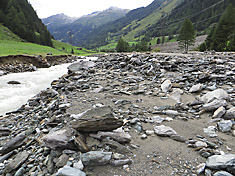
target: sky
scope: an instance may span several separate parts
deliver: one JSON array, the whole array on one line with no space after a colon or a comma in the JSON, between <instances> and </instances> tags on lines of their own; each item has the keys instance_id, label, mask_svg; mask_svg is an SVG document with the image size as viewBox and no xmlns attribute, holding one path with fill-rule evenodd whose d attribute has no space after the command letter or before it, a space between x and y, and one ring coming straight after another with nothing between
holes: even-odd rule
<instances>
[{"instance_id":1,"label":"sky","mask_svg":"<svg viewBox=\"0 0 235 176\"><path fill-rule=\"evenodd\" d=\"M71 17L78 17L89 14L96 11L101 11L107 9L112 6L113 7L117 7L125 9L133 9L149 5L154 0L28 0L33 7L36 11L40 19L41 18L46 18L50 16L62 13Z\"/></svg>"}]
</instances>

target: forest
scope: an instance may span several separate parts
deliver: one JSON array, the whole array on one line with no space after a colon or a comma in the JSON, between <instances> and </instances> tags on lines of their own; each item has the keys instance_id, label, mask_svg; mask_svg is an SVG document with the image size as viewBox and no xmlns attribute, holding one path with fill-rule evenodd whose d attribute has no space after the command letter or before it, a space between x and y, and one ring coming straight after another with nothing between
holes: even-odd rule
<instances>
[{"instance_id":1,"label":"forest","mask_svg":"<svg viewBox=\"0 0 235 176\"><path fill-rule=\"evenodd\" d=\"M52 43L51 39L53 38L50 33L47 29L46 27L38 17L36 13L32 7L27 0L1 0L0 3L0 23L1 23L8 28L13 32L26 41L29 42L35 43L48 46L53 46Z\"/></svg>"}]
</instances>

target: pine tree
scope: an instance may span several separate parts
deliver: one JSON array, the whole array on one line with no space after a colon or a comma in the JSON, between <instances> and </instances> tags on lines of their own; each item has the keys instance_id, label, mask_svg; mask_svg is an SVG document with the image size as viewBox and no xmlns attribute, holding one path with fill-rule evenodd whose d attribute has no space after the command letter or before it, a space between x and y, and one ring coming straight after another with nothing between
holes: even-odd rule
<instances>
[{"instance_id":1,"label":"pine tree","mask_svg":"<svg viewBox=\"0 0 235 176\"><path fill-rule=\"evenodd\" d=\"M128 43L129 42L127 42L121 38L120 38L117 44L116 48L117 52L126 52L130 51L130 47Z\"/></svg>"},{"instance_id":2,"label":"pine tree","mask_svg":"<svg viewBox=\"0 0 235 176\"><path fill-rule=\"evenodd\" d=\"M178 42L180 47L183 48L187 52L190 45L193 45L195 41L195 31L192 23L189 19L185 19L179 33Z\"/></svg>"},{"instance_id":3,"label":"pine tree","mask_svg":"<svg viewBox=\"0 0 235 176\"><path fill-rule=\"evenodd\" d=\"M216 50L217 51L230 51L231 49L229 46L229 44L232 39L233 34L235 26L235 11L232 4L230 4L227 8L225 12L221 17L219 22L213 34L212 39L212 49Z\"/></svg>"}]
</instances>

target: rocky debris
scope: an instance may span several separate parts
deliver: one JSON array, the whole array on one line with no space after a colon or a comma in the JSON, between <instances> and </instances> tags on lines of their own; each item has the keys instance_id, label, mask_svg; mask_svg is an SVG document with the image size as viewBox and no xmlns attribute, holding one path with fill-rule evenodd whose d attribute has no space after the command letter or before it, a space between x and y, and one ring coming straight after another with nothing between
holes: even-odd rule
<instances>
[{"instance_id":1,"label":"rocky debris","mask_svg":"<svg viewBox=\"0 0 235 176\"><path fill-rule=\"evenodd\" d=\"M189 91L190 93L194 93L199 92L203 89L204 85L202 84L198 84L193 86L192 86Z\"/></svg>"},{"instance_id":2,"label":"rocky debris","mask_svg":"<svg viewBox=\"0 0 235 176\"><path fill-rule=\"evenodd\" d=\"M163 125L159 125L161 126L155 126L154 129L155 133L160 136L167 137L174 135L177 135L176 131L174 131L171 127Z\"/></svg>"},{"instance_id":3,"label":"rocky debris","mask_svg":"<svg viewBox=\"0 0 235 176\"><path fill-rule=\"evenodd\" d=\"M215 169L206 164L206 159L215 156L220 156L232 155L235 149L233 143L235 132L235 128L233 124L235 91L234 86L234 60L232 55L223 54L210 56L205 55L201 56L194 54L190 56L186 55L161 55L152 53L144 54L133 53L129 54L109 54L97 56L99 60L80 63L76 64L76 69L53 81L50 88L42 91L30 99L27 103L17 110L0 117L0 175L4 174L7 169L10 175L68 175L72 174L103 175L194 175L199 174L203 175L224 174L234 174L234 168L230 164L224 165ZM67 61L54 56L47 56L47 66Z\"/></svg>"},{"instance_id":4,"label":"rocky debris","mask_svg":"<svg viewBox=\"0 0 235 176\"><path fill-rule=\"evenodd\" d=\"M56 176L87 176L85 175L87 174L82 171L78 169L74 168L71 167L66 165L67 166L62 167L64 168L59 169L57 173L56 172Z\"/></svg>"},{"instance_id":5,"label":"rocky debris","mask_svg":"<svg viewBox=\"0 0 235 176\"><path fill-rule=\"evenodd\" d=\"M112 155L112 152L108 152L96 151L92 151L85 153L81 155L81 159L84 165L86 166L90 166L105 165L109 163L111 159Z\"/></svg>"},{"instance_id":6,"label":"rocky debris","mask_svg":"<svg viewBox=\"0 0 235 176\"><path fill-rule=\"evenodd\" d=\"M215 173L214 176L233 176L233 175L225 171L219 171Z\"/></svg>"},{"instance_id":7,"label":"rocky debris","mask_svg":"<svg viewBox=\"0 0 235 176\"><path fill-rule=\"evenodd\" d=\"M226 111L225 116L224 114L223 118L228 120L231 119L235 119L235 107L234 107L230 108L230 109Z\"/></svg>"}]
</instances>

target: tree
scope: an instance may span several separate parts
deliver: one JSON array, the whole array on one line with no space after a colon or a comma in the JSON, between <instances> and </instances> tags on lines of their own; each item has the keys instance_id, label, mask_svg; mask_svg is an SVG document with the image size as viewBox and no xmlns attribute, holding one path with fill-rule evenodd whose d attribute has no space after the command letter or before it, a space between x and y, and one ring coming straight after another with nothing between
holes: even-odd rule
<instances>
[{"instance_id":1,"label":"tree","mask_svg":"<svg viewBox=\"0 0 235 176\"><path fill-rule=\"evenodd\" d=\"M121 38L120 38L117 44L116 48L117 52L126 52L130 51L130 47L128 43L129 42L127 42Z\"/></svg>"},{"instance_id":2,"label":"tree","mask_svg":"<svg viewBox=\"0 0 235 176\"><path fill-rule=\"evenodd\" d=\"M185 19L179 33L178 42L180 47L183 48L187 52L190 45L193 45L195 41L195 31L192 23L189 19Z\"/></svg>"},{"instance_id":3,"label":"tree","mask_svg":"<svg viewBox=\"0 0 235 176\"><path fill-rule=\"evenodd\" d=\"M232 40L235 26L235 11L232 4L231 5L230 3L225 12L221 17L219 22L212 36L212 45L211 43L212 49L213 49L217 51L230 51L231 49L230 45L229 45Z\"/></svg>"}]
</instances>

